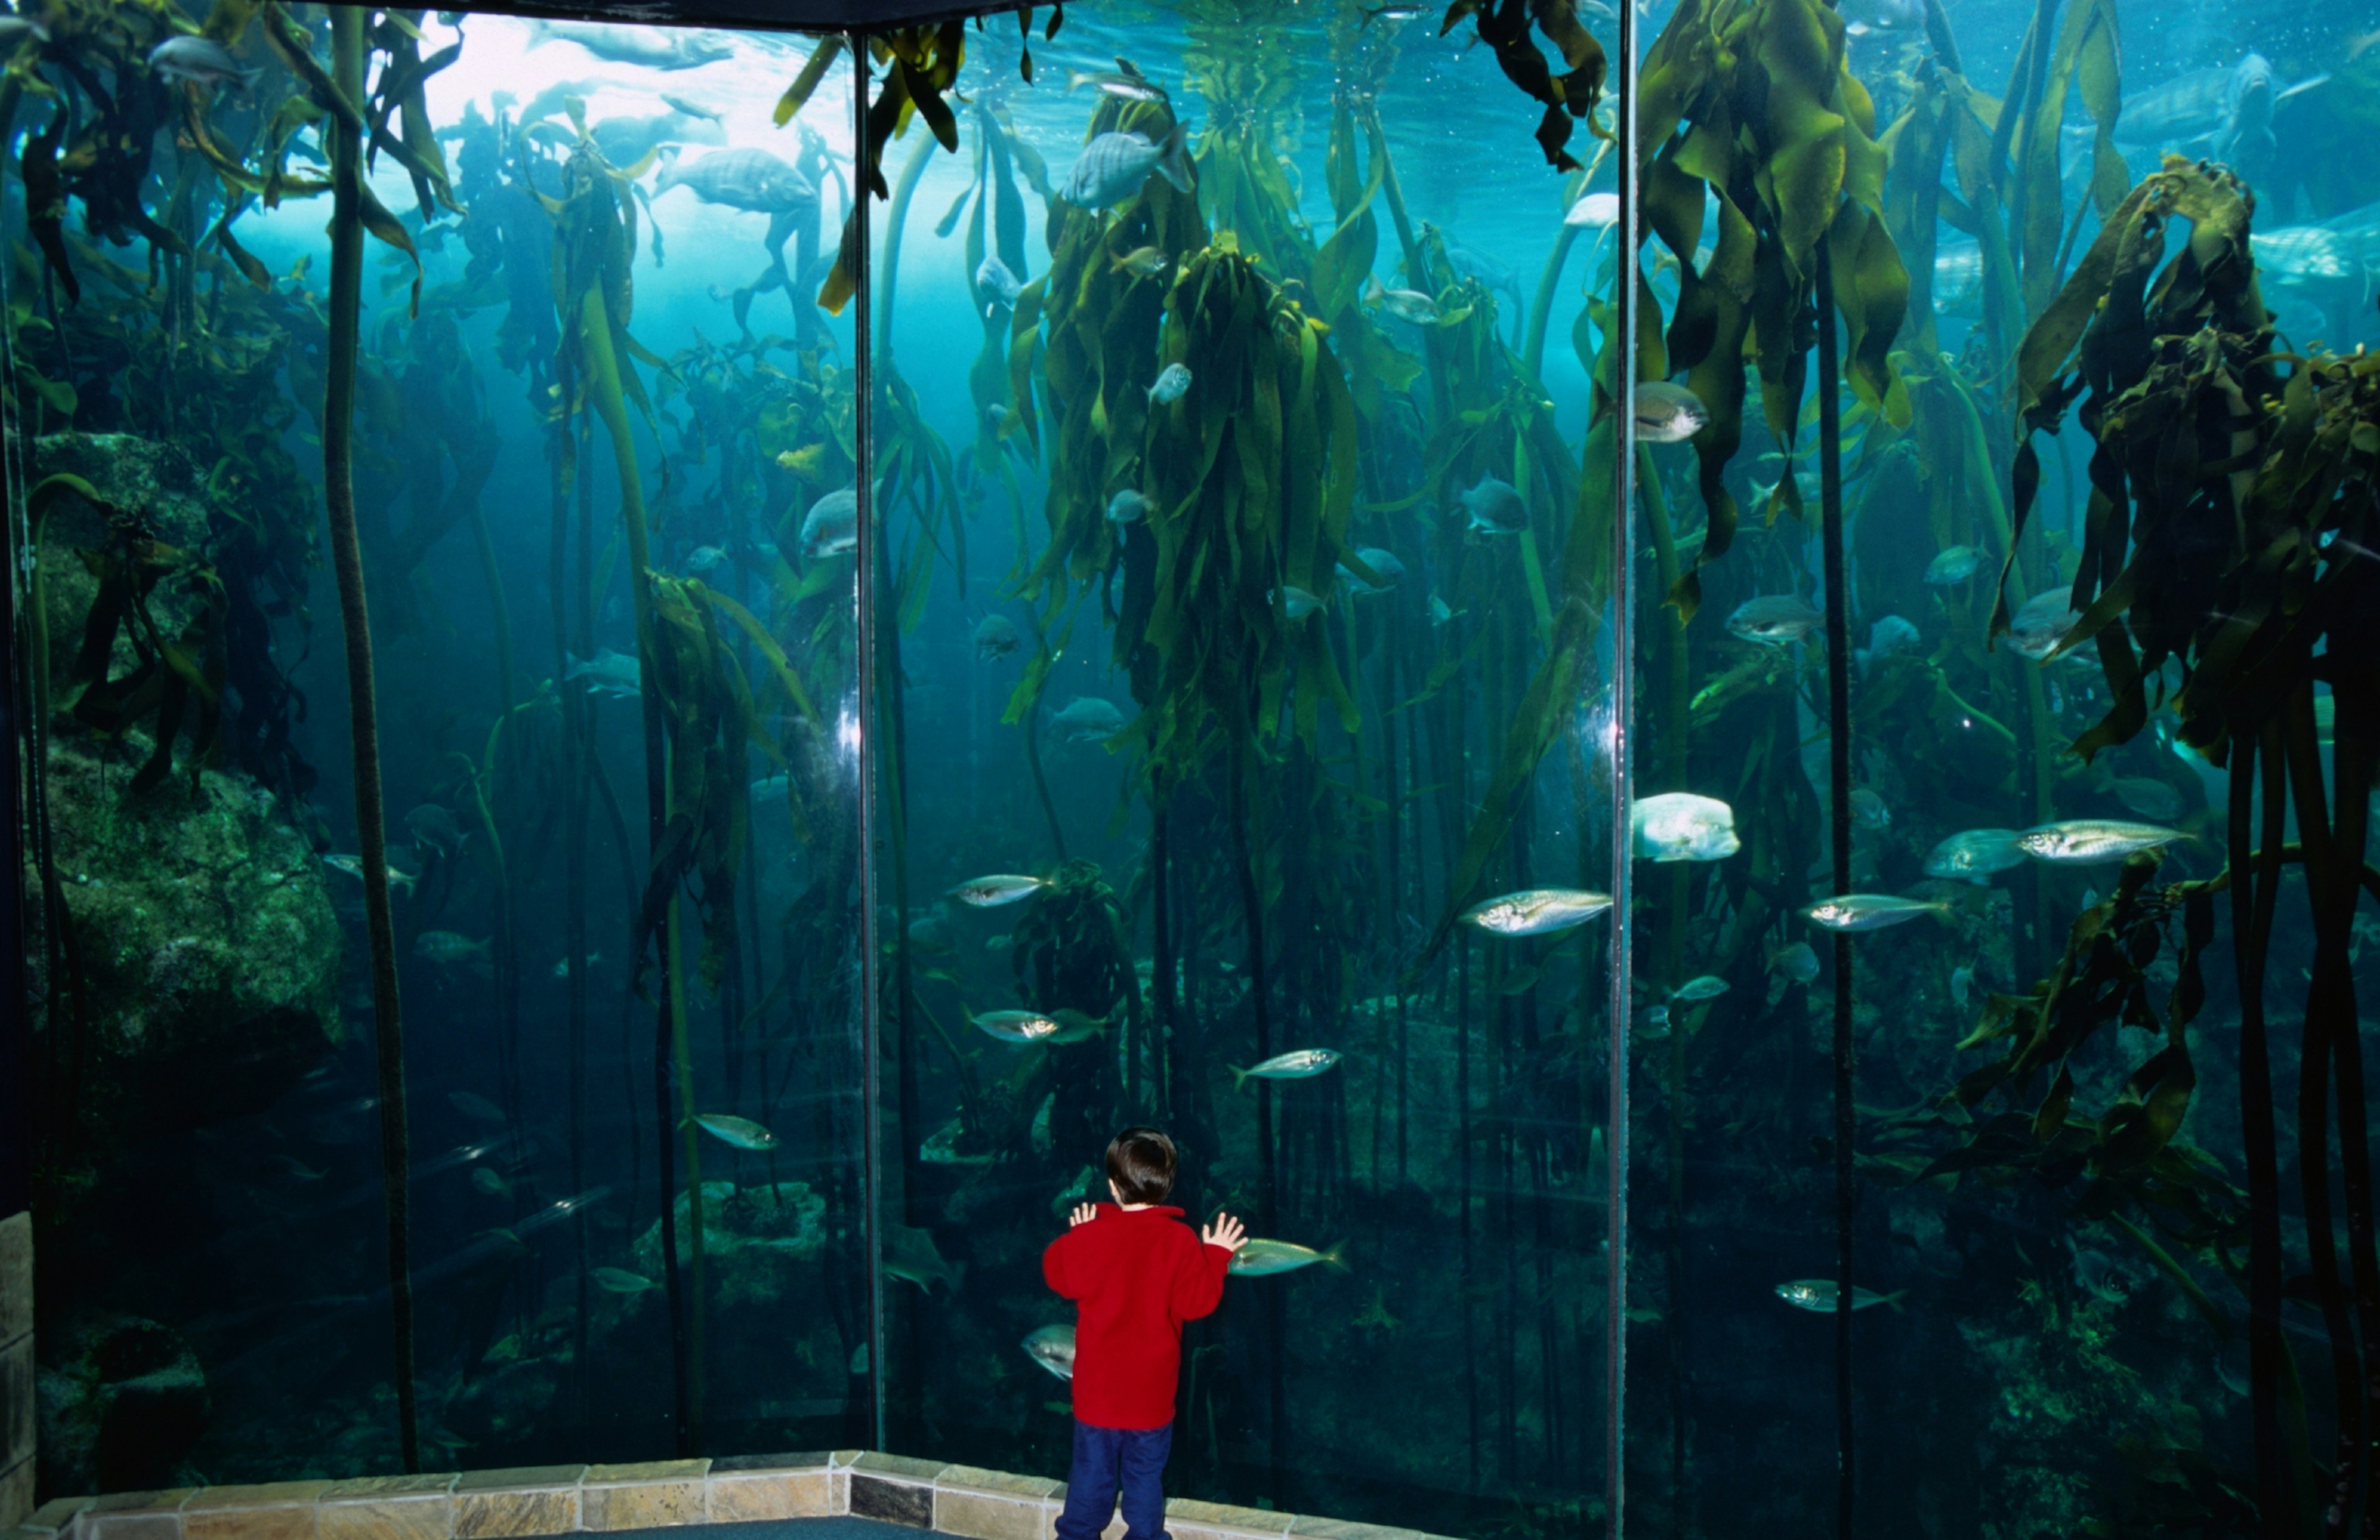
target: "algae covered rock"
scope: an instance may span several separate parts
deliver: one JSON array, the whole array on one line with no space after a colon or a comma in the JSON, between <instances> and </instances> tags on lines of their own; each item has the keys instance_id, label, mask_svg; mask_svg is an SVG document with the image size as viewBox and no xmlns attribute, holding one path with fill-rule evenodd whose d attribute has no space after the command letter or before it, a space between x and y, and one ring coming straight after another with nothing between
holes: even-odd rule
<instances>
[{"instance_id":1,"label":"algae covered rock","mask_svg":"<svg viewBox=\"0 0 2380 1540\"><path fill-rule=\"evenodd\" d=\"M336 1000L342 940L319 858L265 790L242 777L201 770L193 797L188 776L176 776L144 795L128 792L128 769L85 744L56 743L49 755L48 797L53 858L68 919L66 967L45 997L58 1001L43 1033L80 1067L74 1113L80 1127L130 1140L164 1129L196 1127L263 1110L325 1059L341 1037Z\"/></svg>"},{"instance_id":2,"label":"algae covered rock","mask_svg":"<svg viewBox=\"0 0 2380 1540\"><path fill-rule=\"evenodd\" d=\"M196 556L206 543L210 529L208 502L199 472L180 446L129 434L60 433L42 437L32 445L31 485L61 474L79 478L108 503L139 516L147 537ZM99 582L79 552L104 551L121 536L104 511L71 491L44 504L36 559L42 574L52 686L63 702ZM159 584L149 598L150 611L162 635L177 636L197 609L196 600L175 584ZM110 674L128 673L137 661L128 631L115 638Z\"/></svg>"},{"instance_id":3,"label":"algae covered rock","mask_svg":"<svg viewBox=\"0 0 2380 1540\"><path fill-rule=\"evenodd\" d=\"M826 1241L823 1226L826 1201L805 1182L792 1182L738 1187L729 1182L703 1182L705 1256L710 1297L717 1308L730 1309L742 1304L773 1304L818 1285ZM641 1233L633 1249L635 1271L659 1283L663 1263L658 1220ZM682 1267L693 1254L689 1196L681 1191L674 1203Z\"/></svg>"},{"instance_id":4,"label":"algae covered rock","mask_svg":"<svg viewBox=\"0 0 2380 1540\"><path fill-rule=\"evenodd\" d=\"M42 1489L57 1493L108 1492L174 1486L178 1466L206 1429L211 1403L204 1374L192 1349L178 1334L152 1320L111 1313L83 1316L46 1342L37 1379L38 1454Z\"/></svg>"}]
</instances>

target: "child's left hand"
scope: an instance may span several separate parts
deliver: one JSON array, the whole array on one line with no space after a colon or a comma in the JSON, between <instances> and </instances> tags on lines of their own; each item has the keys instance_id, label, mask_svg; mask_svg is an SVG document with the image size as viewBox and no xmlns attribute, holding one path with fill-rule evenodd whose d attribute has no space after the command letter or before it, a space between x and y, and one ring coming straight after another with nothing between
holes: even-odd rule
<instances>
[{"instance_id":1,"label":"child's left hand","mask_svg":"<svg viewBox=\"0 0 2380 1540\"><path fill-rule=\"evenodd\" d=\"M1070 1228L1079 1226L1095 1219L1097 1214L1097 1205L1088 1203L1076 1205L1069 1216Z\"/></svg>"}]
</instances>

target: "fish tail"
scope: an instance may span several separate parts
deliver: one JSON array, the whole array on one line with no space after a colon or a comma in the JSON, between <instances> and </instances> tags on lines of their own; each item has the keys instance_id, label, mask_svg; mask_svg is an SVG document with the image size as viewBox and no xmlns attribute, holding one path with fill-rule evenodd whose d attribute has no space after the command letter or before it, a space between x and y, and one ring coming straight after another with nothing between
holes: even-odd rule
<instances>
[{"instance_id":1,"label":"fish tail","mask_svg":"<svg viewBox=\"0 0 2380 1540\"><path fill-rule=\"evenodd\" d=\"M1245 1089L1245 1084L1252 1072L1233 1066L1226 1066L1235 1077L1235 1091Z\"/></svg>"},{"instance_id":2,"label":"fish tail","mask_svg":"<svg viewBox=\"0 0 2380 1540\"><path fill-rule=\"evenodd\" d=\"M1191 165L1187 152L1185 126L1177 121L1161 144L1156 169L1181 192L1189 193L1193 190Z\"/></svg>"},{"instance_id":3,"label":"fish tail","mask_svg":"<svg viewBox=\"0 0 2380 1540\"><path fill-rule=\"evenodd\" d=\"M1342 1271L1351 1270L1343 1258L1345 1242L1335 1243L1318 1255L1318 1262Z\"/></svg>"},{"instance_id":4,"label":"fish tail","mask_svg":"<svg viewBox=\"0 0 2380 1540\"><path fill-rule=\"evenodd\" d=\"M1367 28L1377 18L1383 6L1378 9L1358 7L1362 18L1359 24L1359 30Z\"/></svg>"},{"instance_id":5,"label":"fish tail","mask_svg":"<svg viewBox=\"0 0 2380 1540\"><path fill-rule=\"evenodd\" d=\"M1901 1312L1902 1308L1900 1303L1909 1291L1904 1289L1880 1297L1879 1303L1893 1309L1897 1314Z\"/></svg>"}]
</instances>

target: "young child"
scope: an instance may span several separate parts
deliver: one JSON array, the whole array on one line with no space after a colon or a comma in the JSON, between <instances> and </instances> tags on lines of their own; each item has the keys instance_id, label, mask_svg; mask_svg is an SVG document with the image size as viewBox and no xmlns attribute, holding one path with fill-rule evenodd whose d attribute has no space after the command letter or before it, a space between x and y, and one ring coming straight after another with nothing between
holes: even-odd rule
<instances>
[{"instance_id":1,"label":"young child","mask_svg":"<svg viewBox=\"0 0 2380 1540\"><path fill-rule=\"evenodd\" d=\"M1240 1221L1223 1214L1195 1237L1176 1207L1161 1206L1173 1185L1177 1153L1169 1136L1153 1128L1133 1127L1114 1136L1104 1160L1114 1206L1081 1204L1070 1215L1070 1229L1046 1248L1043 1269L1050 1286L1079 1307L1072 1400L1075 1420L1073 1456L1063 1511L1056 1522L1057 1540L1098 1540L1114 1510L1120 1485L1128 1540L1165 1540L1161 1474L1170 1450L1183 1322L1206 1316L1219 1305L1229 1262L1246 1238Z\"/></svg>"}]
</instances>

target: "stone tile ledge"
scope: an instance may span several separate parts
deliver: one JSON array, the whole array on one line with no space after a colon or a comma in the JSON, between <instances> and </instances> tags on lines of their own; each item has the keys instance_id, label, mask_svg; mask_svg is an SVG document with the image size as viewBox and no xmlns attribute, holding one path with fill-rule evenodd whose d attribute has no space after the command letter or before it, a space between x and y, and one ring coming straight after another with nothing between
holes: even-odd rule
<instances>
[{"instance_id":1,"label":"stone tile ledge","mask_svg":"<svg viewBox=\"0 0 2380 1540\"><path fill-rule=\"evenodd\" d=\"M196 1488L60 1499L42 1507L0 1540L476 1540L645 1529L684 1524L852 1516L881 1520L965 1540L1050 1540L1066 1488L1058 1481L869 1451L843 1451L540 1468ZM1176 1498L1168 1502L1168 1528L1174 1540L1438 1540L1420 1532ZM1123 1540L1120 1515L1101 1540Z\"/></svg>"}]
</instances>

